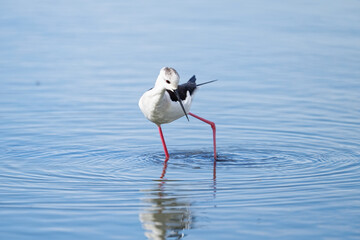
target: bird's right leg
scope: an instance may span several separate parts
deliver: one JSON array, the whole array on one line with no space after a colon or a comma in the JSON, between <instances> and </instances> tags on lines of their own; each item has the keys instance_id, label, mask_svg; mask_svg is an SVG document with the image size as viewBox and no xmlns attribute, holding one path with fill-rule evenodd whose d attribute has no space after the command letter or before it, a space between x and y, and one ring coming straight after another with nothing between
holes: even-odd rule
<instances>
[{"instance_id":1,"label":"bird's right leg","mask_svg":"<svg viewBox=\"0 0 360 240\"><path fill-rule=\"evenodd\" d=\"M216 147L216 127L214 122L207 120L194 114L190 112L188 113L191 117L192 116L210 125L213 131L213 140L214 156L214 160L217 160Z\"/></svg>"},{"instance_id":2,"label":"bird's right leg","mask_svg":"<svg viewBox=\"0 0 360 240\"><path fill-rule=\"evenodd\" d=\"M165 140L163 135L162 130L160 125L158 125L158 127L160 135L164 150L166 158L165 157L165 162L167 162L169 158L169 154L166 146Z\"/></svg>"}]
</instances>

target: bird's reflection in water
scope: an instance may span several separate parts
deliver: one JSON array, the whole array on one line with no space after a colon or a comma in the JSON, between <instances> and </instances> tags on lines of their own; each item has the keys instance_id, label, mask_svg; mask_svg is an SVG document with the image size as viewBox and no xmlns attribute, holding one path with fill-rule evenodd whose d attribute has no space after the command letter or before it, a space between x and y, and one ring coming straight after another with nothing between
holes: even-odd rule
<instances>
[{"instance_id":1,"label":"bird's reflection in water","mask_svg":"<svg viewBox=\"0 0 360 240\"><path fill-rule=\"evenodd\" d=\"M148 239L160 240L165 239L181 239L186 235L184 230L193 228L194 221L195 219L194 214L191 210L191 202L187 201L186 197L176 195L172 185L170 190L166 189L166 185L170 183L166 180L162 180L165 176L167 168L167 162L165 162L161 176L162 181L155 185L153 189L147 191L146 197L143 201L150 206L140 212L140 220L143 226L146 231L145 234ZM213 170L213 196L216 197L216 161L214 161Z\"/></svg>"},{"instance_id":2,"label":"bird's reflection in water","mask_svg":"<svg viewBox=\"0 0 360 240\"><path fill-rule=\"evenodd\" d=\"M173 194L165 190L166 181L162 181L161 183L157 184L155 188L149 191L144 200L149 206L141 212L139 217L144 229L146 230L145 235L148 239L160 240L165 239L180 239L185 236L184 229L191 229L194 219L193 213L191 211L191 204L183 198L179 198Z\"/></svg>"},{"instance_id":3,"label":"bird's reflection in water","mask_svg":"<svg viewBox=\"0 0 360 240\"><path fill-rule=\"evenodd\" d=\"M213 196L215 200L216 197L216 165L217 161L215 161L217 160L213 161ZM167 162L169 161L164 161L164 163L162 173L160 177L162 179L164 178L166 173L168 163L167 165Z\"/></svg>"}]
</instances>

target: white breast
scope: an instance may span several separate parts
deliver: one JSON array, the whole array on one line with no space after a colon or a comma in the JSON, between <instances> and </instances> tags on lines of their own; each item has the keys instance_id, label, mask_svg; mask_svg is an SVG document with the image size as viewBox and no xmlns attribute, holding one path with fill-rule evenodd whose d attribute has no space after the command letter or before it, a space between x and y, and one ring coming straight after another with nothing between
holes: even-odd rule
<instances>
[{"instance_id":1,"label":"white breast","mask_svg":"<svg viewBox=\"0 0 360 240\"><path fill-rule=\"evenodd\" d=\"M141 110L147 119L154 123L158 125L171 122L179 118L184 116L184 113L179 103L180 102L175 102L171 100L169 94L165 90L160 92L152 89L143 94L139 101L139 106ZM188 91L186 98L183 102L184 107L186 112L189 113L192 101L192 97Z\"/></svg>"}]
</instances>

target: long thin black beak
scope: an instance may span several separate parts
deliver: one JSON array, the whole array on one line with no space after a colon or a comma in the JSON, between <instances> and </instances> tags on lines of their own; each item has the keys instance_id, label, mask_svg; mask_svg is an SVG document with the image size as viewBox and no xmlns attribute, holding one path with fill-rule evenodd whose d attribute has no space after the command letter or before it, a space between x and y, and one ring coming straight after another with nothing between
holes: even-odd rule
<instances>
[{"instance_id":1,"label":"long thin black beak","mask_svg":"<svg viewBox=\"0 0 360 240\"><path fill-rule=\"evenodd\" d=\"M178 90L174 90L175 96L176 94L177 100L178 100L185 115L188 121L189 121L188 115L187 114L182 103L182 101L177 91Z\"/></svg>"}]
</instances>

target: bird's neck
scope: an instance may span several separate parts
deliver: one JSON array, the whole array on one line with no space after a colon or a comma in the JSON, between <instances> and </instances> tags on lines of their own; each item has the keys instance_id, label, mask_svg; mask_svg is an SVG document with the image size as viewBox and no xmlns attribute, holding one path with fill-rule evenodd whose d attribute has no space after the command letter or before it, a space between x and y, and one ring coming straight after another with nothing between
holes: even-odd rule
<instances>
[{"instance_id":1,"label":"bird's neck","mask_svg":"<svg viewBox=\"0 0 360 240\"><path fill-rule=\"evenodd\" d=\"M162 83L161 85L161 80L159 77L155 83L155 85L150 91L151 96L152 94L153 102L157 104L159 102L160 102L164 97L165 92L166 90Z\"/></svg>"},{"instance_id":2,"label":"bird's neck","mask_svg":"<svg viewBox=\"0 0 360 240\"><path fill-rule=\"evenodd\" d=\"M156 80L154 88L164 88L162 83L163 81L163 80L159 75L157 79L158 80Z\"/></svg>"},{"instance_id":3,"label":"bird's neck","mask_svg":"<svg viewBox=\"0 0 360 240\"><path fill-rule=\"evenodd\" d=\"M166 89L164 87L157 85L156 85L152 88L154 89L151 89L154 94L160 94L161 96L164 95Z\"/></svg>"},{"instance_id":4,"label":"bird's neck","mask_svg":"<svg viewBox=\"0 0 360 240\"><path fill-rule=\"evenodd\" d=\"M159 85L155 85L150 91L152 96L155 101L155 102L159 101L164 97L165 91L166 89L163 87Z\"/></svg>"},{"instance_id":5,"label":"bird's neck","mask_svg":"<svg viewBox=\"0 0 360 240\"><path fill-rule=\"evenodd\" d=\"M160 81L162 81L158 78L153 89L155 92L159 93L164 94L165 90L166 90L164 86L162 85Z\"/></svg>"}]
</instances>

